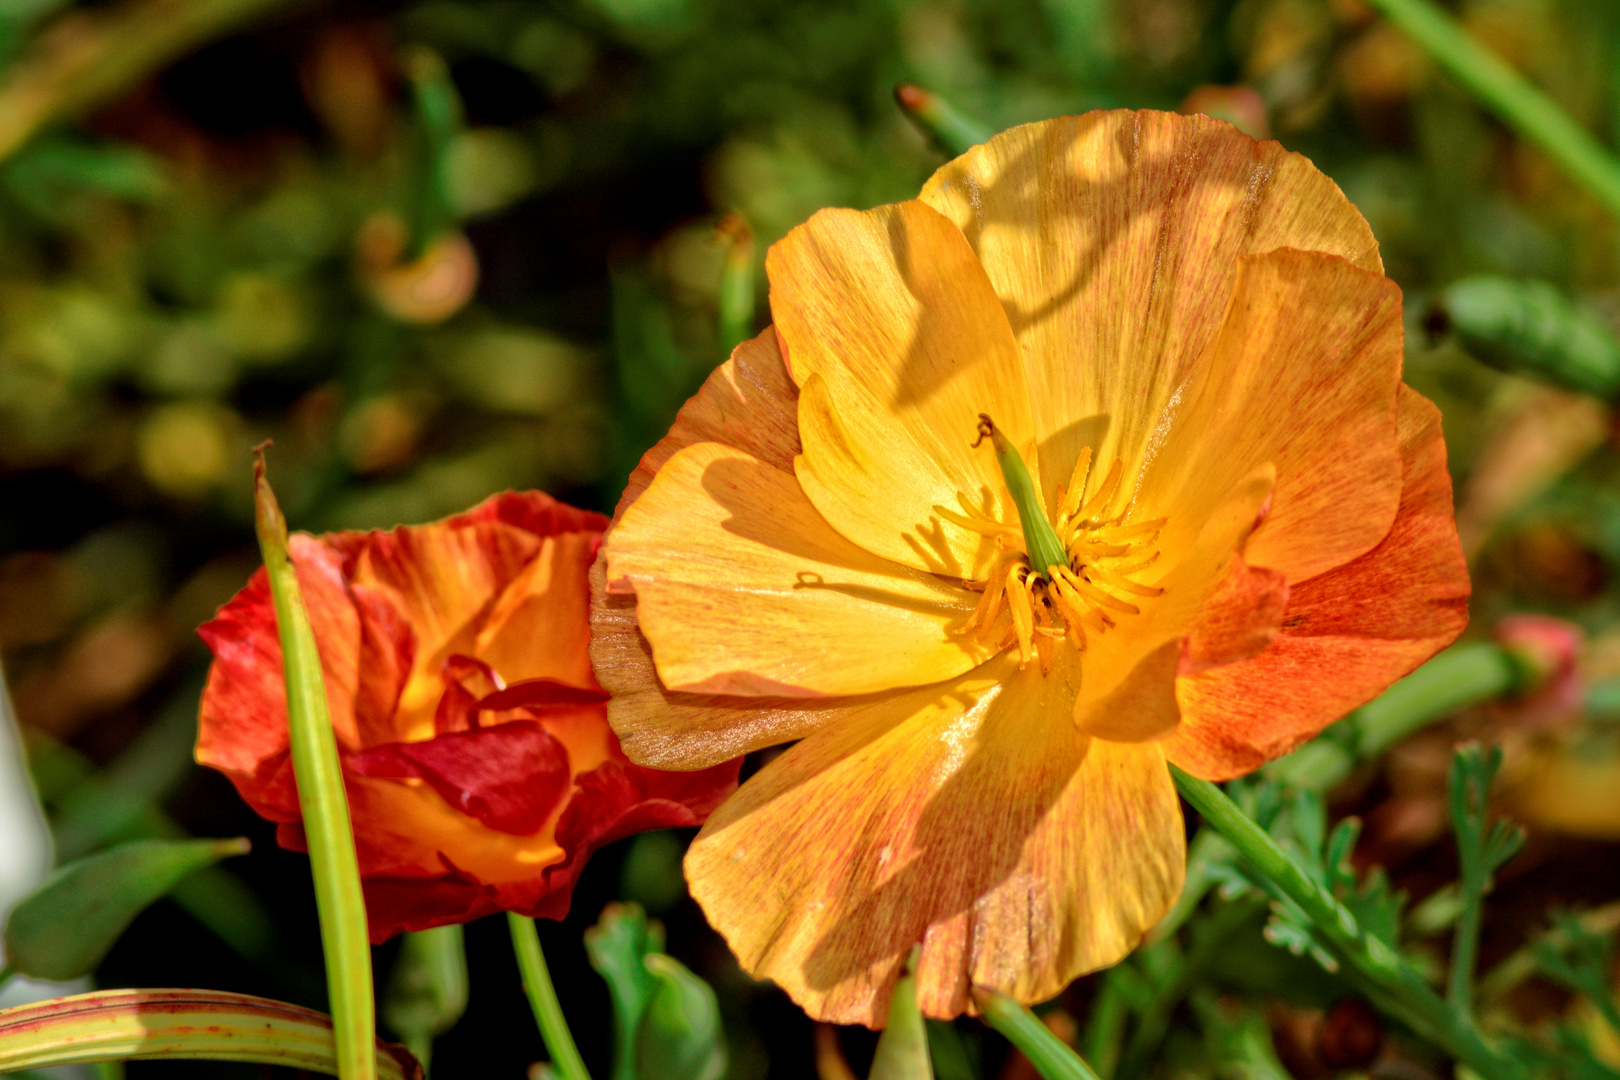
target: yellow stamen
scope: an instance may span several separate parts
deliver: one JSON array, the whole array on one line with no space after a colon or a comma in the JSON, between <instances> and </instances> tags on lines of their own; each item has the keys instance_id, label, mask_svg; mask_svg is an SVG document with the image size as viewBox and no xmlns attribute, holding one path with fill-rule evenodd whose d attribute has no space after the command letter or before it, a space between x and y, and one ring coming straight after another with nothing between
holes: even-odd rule
<instances>
[{"instance_id":1,"label":"yellow stamen","mask_svg":"<svg viewBox=\"0 0 1620 1080\"><path fill-rule=\"evenodd\" d=\"M1078 457L1068 486L1063 495L1058 516L1059 529L1070 520L1079 509L1089 474L1092 454L1091 446L1084 447Z\"/></svg>"},{"instance_id":2,"label":"yellow stamen","mask_svg":"<svg viewBox=\"0 0 1620 1080\"><path fill-rule=\"evenodd\" d=\"M1022 534L1019 526L1006 525L996 521L975 519L952 511L941 505L936 504L932 508L933 512L946 520L965 528L989 536L1007 534Z\"/></svg>"},{"instance_id":3,"label":"yellow stamen","mask_svg":"<svg viewBox=\"0 0 1620 1080\"><path fill-rule=\"evenodd\" d=\"M1157 597L1164 592L1163 588L1145 585L1132 581L1120 574L1108 571L1094 565L1086 565L1085 574L1099 584L1122 590L1135 595L1146 597Z\"/></svg>"},{"instance_id":4,"label":"yellow stamen","mask_svg":"<svg viewBox=\"0 0 1620 1080\"><path fill-rule=\"evenodd\" d=\"M1122 540L1136 537L1161 529L1168 519L1161 517L1129 525L1111 526L1096 530L1107 534L1107 538L1111 540Z\"/></svg>"},{"instance_id":5,"label":"yellow stamen","mask_svg":"<svg viewBox=\"0 0 1620 1080\"><path fill-rule=\"evenodd\" d=\"M1008 575L1006 590L1020 654L1020 668L1027 667L1032 657L1032 645L1034 624L1032 600L1028 588L1028 570L1020 566Z\"/></svg>"},{"instance_id":6,"label":"yellow stamen","mask_svg":"<svg viewBox=\"0 0 1620 1080\"><path fill-rule=\"evenodd\" d=\"M1067 568L1060 568L1058 572L1077 592L1095 604L1121 613L1134 615L1140 613L1140 608L1108 593Z\"/></svg>"},{"instance_id":7,"label":"yellow stamen","mask_svg":"<svg viewBox=\"0 0 1620 1080\"><path fill-rule=\"evenodd\" d=\"M1116 458L1094 496L1082 507L1077 516L1079 520L1088 520L1092 518L1107 505L1119 488L1122 474L1122 461Z\"/></svg>"}]
</instances>

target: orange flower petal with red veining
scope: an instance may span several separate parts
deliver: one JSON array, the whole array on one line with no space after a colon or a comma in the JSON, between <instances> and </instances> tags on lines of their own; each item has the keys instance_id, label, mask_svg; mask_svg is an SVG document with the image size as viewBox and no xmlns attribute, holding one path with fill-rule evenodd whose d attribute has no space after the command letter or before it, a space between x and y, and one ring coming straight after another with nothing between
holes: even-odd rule
<instances>
[{"instance_id":1,"label":"orange flower petal with red veining","mask_svg":"<svg viewBox=\"0 0 1620 1080\"><path fill-rule=\"evenodd\" d=\"M1399 401L1403 483L1399 512L1387 537L1371 551L1352 562L1291 589L1280 633L1266 650L1247 660L1178 681L1183 723L1165 747L1171 759L1192 773L1215 780L1240 775L1296 747L1329 723L1372 698L1453 641L1465 629L1470 585L1453 518L1452 495L1438 410L1418 393L1402 386Z\"/></svg>"}]
</instances>

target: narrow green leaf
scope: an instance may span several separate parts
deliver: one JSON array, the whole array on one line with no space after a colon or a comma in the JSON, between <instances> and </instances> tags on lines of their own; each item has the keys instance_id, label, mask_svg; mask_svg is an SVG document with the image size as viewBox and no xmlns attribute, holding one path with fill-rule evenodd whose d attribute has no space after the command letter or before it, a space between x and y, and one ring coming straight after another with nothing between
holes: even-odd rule
<instances>
[{"instance_id":1,"label":"narrow green leaf","mask_svg":"<svg viewBox=\"0 0 1620 1080\"><path fill-rule=\"evenodd\" d=\"M0 1073L70 1064L153 1059L204 1059L277 1065L331 1075L338 1073L331 1019L318 1012L271 999L216 991L184 989L180 990L110 990L47 1000L0 1011ZM422 1072L406 1049L377 1041L374 1048L381 1080L420 1080Z\"/></svg>"},{"instance_id":2,"label":"narrow green leaf","mask_svg":"<svg viewBox=\"0 0 1620 1080\"><path fill-rule=\"evenodd\" d=\"M430 1065L433 1038L452 1029L466 1010L469 986L463 927L455 924L405 934L383 1001L383 1016L389 1028L401 1037L426 1070Z\"/></svg>"},{"instance_id":3,"label":"narrow green leaf","mask_svg":"<svg viewBox=\"0 0 1620 1080\"><path fill-rule=\"evenodd\" d=\"M915 969L920 949L914 948L905 973L898 981L893 992L886 1024L877 1045L868 1080L933 1080L927 1030L917 1002Z\"/></svg>"},{"instance_id":4,"label":"narrow green leaf","mask_svg":"<svg viewBox=\"0 0 1620 1080\"><path fill-rule=\"evenodd\" d=\"M375 1080L377 1064L373 1048L375 1020L368 928L342 771L328 708L320 656L289 553L286 524L266 477L262 445L256 450L255 473L256 526L275 610L284 663L291 755L311 861L333 1017L339 1074L345 1080Z\"/></svg>"},{"instance_id":5,"label":"narrow green leaf","mask_svg":"<svg viewBox=\"0 0 1620 1080\"><path fill-rule=\"evenodd\" d=\"M716 995L707 984L671 957L654 953L642 960L657 984L641 1023L636 1042L637 1072L640 1080L718 1080L725 1072L727 1058Z\"/></svg>"},{"instance_id":6,"label":"narrow green leaf","mask_svg":"<svg viewBox=\"0 0 1620 1080\"><path fill-rule=\"evenodd\" d=\"M1499 57L1463 31L1447 13L1430 0L1369 0L1369 4L1419 44L1450 76L1526 138L1534 142L1573 179L1604 204L1612 214L1620 216L1620 163L1589 133L1573 121L1556 103Z\"/></svg>"},{"instance_id":7,"label":"narrow green leaf","mask_svg":"<svg viewBox=\"0 0 1620 1080\"><path fill-rule=\"evenodd\" d=\"M642 1019L660 983L643 962L649 954L660 952L663 947L663 930L659 923L648 920L640 905L612 903L605 907L596 925L584 932L584 943L591 965L607 982L613 1002L617 1036L612 1080L636 1080L635 1046Z\"/></svg>"},{"instance_id":8,"label":"narrow green leaf","mask_svg":"<svg viewBox=\"0 0 1620 1080\"><path fill-rule=\"evenodd\" d=\"M246 853L250 845L244 837L226 840L136 841L72 862L54 871L39 888L18 903L9 916L4 933L7 961L21 975L61 982L86 975L96 967L136 916L193 872L228 856Z\"/></svg>"}]
</instances>

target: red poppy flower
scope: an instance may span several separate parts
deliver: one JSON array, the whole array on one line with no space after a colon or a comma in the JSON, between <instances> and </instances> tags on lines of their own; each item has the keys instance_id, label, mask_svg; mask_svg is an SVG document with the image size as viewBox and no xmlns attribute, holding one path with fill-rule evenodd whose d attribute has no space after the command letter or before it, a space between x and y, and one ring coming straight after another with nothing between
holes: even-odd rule
<instances>
[{"instance_id":1,"label":"red poppy flower","mask_svg":"<svg viewBox=\"0 0 1620 1080\"><path fill-rule=\"evenodd\" d=\"M502 909L556 918L566 914L573 884L590 853L607 842L649 829L698 824L737 785L737 761L696 772L670 773L631 764L605 721L605 699L587 658L588 575L606 519L532 492L500 494L445 522L384 532L293 535L290 547L321 654L331 714L343 763L373 942L409 930L465 921ZM201 704L197 760L226 774L257 812L278 824L278 841L292 850L306 850L289 749L281 650L265 574L263 570L199 632L215 656Z\"/></svg>"}]
</instances>

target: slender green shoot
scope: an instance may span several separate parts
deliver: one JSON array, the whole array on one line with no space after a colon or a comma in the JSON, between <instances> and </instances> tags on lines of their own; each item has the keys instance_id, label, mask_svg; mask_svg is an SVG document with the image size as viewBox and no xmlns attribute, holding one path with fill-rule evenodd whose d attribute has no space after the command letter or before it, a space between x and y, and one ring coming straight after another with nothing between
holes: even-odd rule
<instances>
[{"instance_id":1,"label":"slender green shoot","mask_svg":"<svg viewBox=\"0 0 1620 1080\"><path fill-rule=\"evenodd\" d=\"M941 150L953 158L988 140L995 134L994 130L964 113L940 95L911 83L901 82L894 89L895 98L902 111L923 134Z\"/></svg>"},{"instance_id":2,"label":"slender green shoot","mask_svg":"<svg viewBox=\"0 0 1620 1080\"><path fill-rule=\"evenodd\" d=\"M755 242L752 230L741 214L732 211L717 226L717 235L727 245L718 288L718 330L723 360L731 355L735 348L753 335L756 303L755 282Z\"/></svg>"},{"instance_id":3,"label":"slender green shoot","mask_svg":"<svg viewBox=\"0 0 1620 1080\"><path fill-rule=\"evenodd\" d=\"M534 919L508 912L508 921L525 991L550 1056L552 1066L562 1080L591 1080L567 1025L543 954Z\"/></svg>"},{"instance_id":4,"label":"slender green shoot","mask_svg":"<svg viewBox=\"0 0 1620 1080\"><path fill-rule=\"evenodd\" d=\"M1487 1080L1525 1080L1521 1064L1485 1040L1470 1015L1439 998L1394 948L1362 928L1351 912L1213 783L1194 777L1172 765L1171 770L1179 792L1248 862L1273 899L1310 924L1324 953L1337 962L1340 975L1358 989L1375 1007L1396 1018Z\"/></svg>"},{"instance_id":5,"label":"slender green shoot","mask_svg":"<svg viewBox=\"0 0 1620 1080\"><path fill-rule=\"evenodd\" d=\"M1574 122L1555 102L1495 54L1471 37L1432 0L1368 0L1369 4L1409 36L1457 82L1524 137L1538 145L1564 172L1600 201L1613 214L1620 218L1620 164L1597 139Z\"/></svg>"},{"instance_id":6,"label":"slender green shoot","mask_svg":"<svg viewBox=\"0 0 1620 1080\"><path fill-rule=\"evenodd\" d=\"M975 987L973 995L985 1022L1009 1040L1027 1059L1044 1080L1100 1080L1098 1075L1077 1052L1056 1035L1029 1009L1005 994Z\"/></svg>"},{"instance_id":7,"label":"slender green shoot","mask_svg":"<svg viewBox=\"0 0 1620 1080\"><path fill-rule=\"evenodd\" d=\"M290 556L285 520L265 475L263 445L255 450L255 498L257 531L273 601L283 655L292 761L310 855L326 968L339 1076L344 1080L376 1080L374 1000L368 928L343 777L329 712L319 652Z\"/></svg>"},{"instance_id":8,"label":"slender green shoot","mask_svg":"<svg viewBox=\"0 0 1620 1080\"><path fill-rule=\"evenodd\" d=\"M1523 831L1500 820L1487 831L1489 787L1503 757L1500 745L1485 751L1476 743L1457 749L1449 777L1449 796L1460 865L1460 907L1455 927L1448 979L1448 1000L1460 1010L1471 1011L1484 897L1492 888L1494 871L1521 849L1525 839Z\"/></svg>"}]
</instances>

